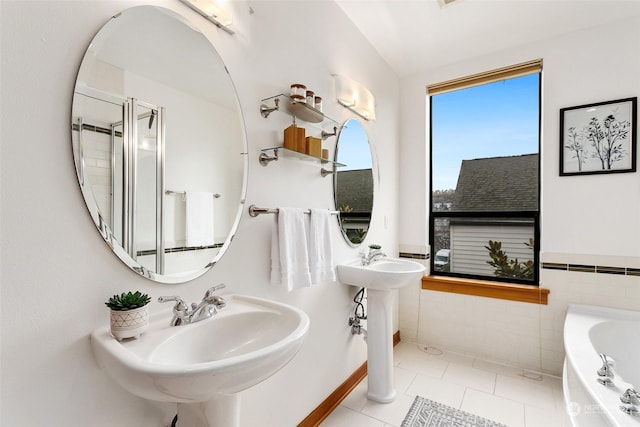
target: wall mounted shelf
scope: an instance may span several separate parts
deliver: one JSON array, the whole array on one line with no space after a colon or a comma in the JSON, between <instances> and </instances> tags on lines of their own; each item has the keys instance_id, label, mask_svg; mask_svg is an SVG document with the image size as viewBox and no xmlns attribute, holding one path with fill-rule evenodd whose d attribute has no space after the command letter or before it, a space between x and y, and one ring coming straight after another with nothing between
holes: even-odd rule
<instances>
[{"instance_id":1,"label":"wall mounted shelf","mask_svg":"<svg viewBox=\"0 0 640 427\"><path fill-rule=\"evenodd\" d=\"M273 147L271 148L262 149L259 157L259 161L262 166L267 166L272 161L279 161L280 155L284 158L288 158L295 159L311 163L323 165L331 165L333 169L332 170L328 170L323 167L321 170L322 177L335 173L338 167L344 167L347 165L329 160L320 158L282 147ZM268 155L271 151L272 155Z\"/></svg>"},{"instance_id":2,"label":"wall mounted shelf","mask_svg":"<svg viewBox=\"0 0 640 427\"><path fill-rule=\"evenodd\" d=\"M312 123L320 123L321 126L327 124L333 128L333 133L326 132L323 128L320 135L323 140L332 136L337 136L340 125L337 121L326 116L319 110L309 106L305 101L292 98L284 94L278 94L261 100L260 112L263 118L267 118L273 111L278 111L292 116L294 120L298 119L305 122ZM262 166L267 166L270 162L279 160L279 155L285 158L290 158L322 165L332 165L332 170L325 169L324 166L321 170L321 176L325 177L336 172L338 167L344 167L346 165L293 150L288 149L281 146L263 149L259 157L259 161ZM270 106L265 103L273 101L273 106Z\"/></svg>"},{"instance_id":3,"label":"wall mounted shelf","mask_svg":"<svg viewBox=\"0 0 640 427\"><path fill-rule=\"evenodd\" d=\"M299 101L284 94L279 94L261 100L260 112L263 117L266 118L274 111L281 111L301 120L311 123L320 123L326 120L332 123L332 125L339 126L338 122L328 117L318 110L310 106L305 102L301 100ZM273 101L274 105L271 107L264 102ZM284 110L279 109L284 105Z\"/></svg>"}]
</instances>

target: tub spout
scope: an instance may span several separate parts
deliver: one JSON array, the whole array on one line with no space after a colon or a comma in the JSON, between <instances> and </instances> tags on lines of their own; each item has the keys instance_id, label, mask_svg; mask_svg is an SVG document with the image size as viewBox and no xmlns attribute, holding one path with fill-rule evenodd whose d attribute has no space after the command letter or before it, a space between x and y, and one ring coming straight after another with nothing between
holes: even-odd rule
<instances>
[{"instance_id":1,"label":"tub spout","mask_svg":"<svg viewBox=\"0 0 640 427\"><path fill-rule=\"evenodd\" d=\"M612 370L612 366L613 366L612 360L603 353L599 355L602 360L603 364L602 367L597 370L597 372L598 376L603 377L610 378L614 378L614 374Z\"/></svg>"}]
</instances>

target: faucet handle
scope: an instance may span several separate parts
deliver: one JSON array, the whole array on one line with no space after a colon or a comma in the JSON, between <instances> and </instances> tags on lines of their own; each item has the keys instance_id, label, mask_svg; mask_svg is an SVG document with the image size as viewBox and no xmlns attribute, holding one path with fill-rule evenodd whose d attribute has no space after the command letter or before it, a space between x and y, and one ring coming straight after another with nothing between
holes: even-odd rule
<instances>
[{"instance_id":1,"label":"faucet handle","mask_svg":"<svg viewBox=\"0 0 640 427\"><path fill-rule=\"evenodd\" d=\"M205 298L207 298L211 296L215 291L226 288L226 284L222 283L209 288L205 293L204 299Z\"/></svg>"},{"instance_id":2,"label":"faucet handle","mask_svg":"<svg viewBox=\"0 0 640 427\"><path fill-rule=\"evenodd\" d=\"M639 393L632 388L628 388L625 392L620 398L620 402L627 404L639 404L640 402L640 393Z\"/></svg>"},{"instance_id":3,"label":"faucet handle","mask_svg":"<svg viewBox=\"0 0 640 427\"><path fill-rule=\"evenodd\" d=\"M184 302L179 296L162 296L158 297L158 302L161 303L175 301L176 303L173 310L181 312L183 311L186 312L188 309L187 305Z\"/></svg>"},{"instance_id":4,"label":"faucet handle","mask_svg":"<svg viewBox=\"0 0 640 427\"><path fill-rule=\"evenodd\" d=\"M610 357L603 353L599 354L599 355L603 363L602 367L597 370L597 374L601 377L614 378L614 374L612 370L614 363Z\"/></svg>"}]
</instances>

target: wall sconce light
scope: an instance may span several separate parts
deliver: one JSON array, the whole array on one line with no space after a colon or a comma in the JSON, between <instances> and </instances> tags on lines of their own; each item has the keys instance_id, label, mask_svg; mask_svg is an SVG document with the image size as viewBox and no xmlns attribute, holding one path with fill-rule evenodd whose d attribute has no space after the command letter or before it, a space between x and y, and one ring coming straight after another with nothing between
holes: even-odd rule
<instances>
[{"instance_id":1,"label":"wall sconce light","mask_svg":"<svg viewBox=\"0 0 640 427\"><path fill-rule=\"evenodd\" d=\"M367 121L371 120L375 120L375 98L371 92L362 84L347 77L334 74L337 102L352 111Z\"/></svg>"},{"instance_id":2,"label":"wall sconce light","mask_svg":"<svg viewBox=\"0 0 640 427\"><path fill-rule=\"evenodd\" d=\"M225 0L179 0L214 24L219 28L232 35L235 33L227 27L232 23L232 14Z\"/></svg>"}]
</instances>

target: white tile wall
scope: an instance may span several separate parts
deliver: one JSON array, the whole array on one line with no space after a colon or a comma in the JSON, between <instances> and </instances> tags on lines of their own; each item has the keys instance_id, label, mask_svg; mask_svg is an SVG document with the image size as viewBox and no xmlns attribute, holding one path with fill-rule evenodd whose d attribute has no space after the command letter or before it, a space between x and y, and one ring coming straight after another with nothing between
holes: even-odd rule
<instances>
[{"instance_id":1,"label":"white tile wall","mask_svg":"<svg viewBox=\"0 0 640 427\"><path fill-rule=\"evenodd\" d=\"M110 136L87 131L83 131L83 136L86 147L84 151L85 164L85 173L91 183L91 189L98 205L106 222L110 223L111 205L111 167Z\"/></svg>"},{"instance_id":2,"label":"white tile wall","mask_svg":"<svg viewBox=\"0 0 640 427\"><path fill-rule=\"evenodd\" d=\"M418 254L428 254L429 250L426 246L422 245L418 245L400 244L399 247L399 252L405 253Z\"/></svg>"},{"instance_id":3,"label":"white tile wall","mask_svg":"<svg viewBox=\"0 0 640 427\"><path fill-rule=\"evenodd\" d=\"M399 322L402 340L426 344L520 368L560 375L564 358L563 327L567 306L571 303L599 305L640 311L640 277L598 273L591 273L541 269L541 286L550 290L548 305L542 305L426 290L420 290L420 284L401 290L399 294L400 307ZM636 257L623 257L551 253L542 255L543 262L549 262L612 266L640 267L640 260Z\"/></svg>"}]
</instances>

